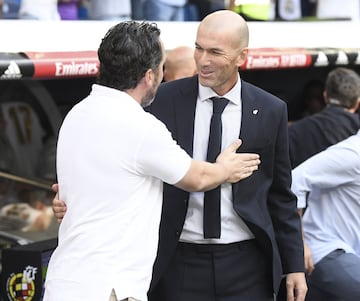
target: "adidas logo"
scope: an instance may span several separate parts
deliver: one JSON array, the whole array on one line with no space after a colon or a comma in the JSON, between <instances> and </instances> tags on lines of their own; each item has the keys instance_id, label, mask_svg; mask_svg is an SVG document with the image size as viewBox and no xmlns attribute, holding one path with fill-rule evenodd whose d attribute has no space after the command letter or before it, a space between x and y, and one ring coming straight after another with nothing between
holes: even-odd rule
<instances>
[{"instance_id":1,"label":"adidas logo","mask_svg":"<svg viewBox=\"0 0 360 301\"><path fill-rule=\"evenodd\" d=\"M22 77L21 71L18 65L15 61L10 61L10 63L8 67L1 76L1 78L11 79L20 78Z\"/></svg>"}]
</instances>

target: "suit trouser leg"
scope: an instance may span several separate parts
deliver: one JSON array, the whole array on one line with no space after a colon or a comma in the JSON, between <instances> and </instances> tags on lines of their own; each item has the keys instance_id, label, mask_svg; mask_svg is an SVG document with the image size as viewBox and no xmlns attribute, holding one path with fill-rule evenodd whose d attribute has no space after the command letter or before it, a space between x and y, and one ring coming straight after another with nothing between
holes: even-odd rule
<instances>
[{"instance_id":1,"label":"suit trouser leg","mask_svg":"<svg viewBox=\"0 0 360 301\"><path fill-rule=\"evenodd\" d=\"M308 276L308 283L309 289L306 300L311 301L325 300L338 301L346 300L347 301L356 301L360 300L360 257L354 254L346 253L342 250L338 249L330 253L317 263L313 272L309 278Z\"/></svg>"},{"instance_id":2,"label":"suit trouser leg","mask_svg":"<svg viewBox=\"0 0 360 301\"><path fill-rule=\"evenodd\" d=\"M179 243L176 251L176 255L155 290L156 292L157 300L170 301L264 301L273 300L272 283L272 278L269 266L269 261L255 242L255 240L222 246L204 245L189 244Z\"/></svg>"}]
</instances>

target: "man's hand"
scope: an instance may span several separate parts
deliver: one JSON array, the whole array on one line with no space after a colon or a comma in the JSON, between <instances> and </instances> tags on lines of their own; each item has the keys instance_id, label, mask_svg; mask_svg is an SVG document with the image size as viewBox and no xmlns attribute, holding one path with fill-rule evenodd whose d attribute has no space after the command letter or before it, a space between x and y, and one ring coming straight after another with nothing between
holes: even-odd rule
<instances>
[{"instance_id":1,"label":"man's hand","mask_svg":"<svg viewBox=\"0 0 360 301\"><path fill-rule=\"evenodd\" d=\"M52 209L59 224L62 220L66 212L66 205L64 201L59 200L58 189L59 189L58 184L53 184L52 187L53 191L57 193L56 194L52 202Z\"/></svg>"},{"instance_id":2,"label":"man's hand","mask_svg":"<svg viewBox=\"0 0 360 301\"><path fill-rule=\"evenodd\" d=\"M236 150L241 146L242 140L237 140L228 147L229 148L224 149L219 155L216 160L216 163L224 165L229 171L230 176L226 182L234 183L246 178L250 176L254 171L258 169L258 165L260 164L260 158L258 154L250 153L236 153Z\"/></svg>"},{"instance_id":3,"label":"man's hand","mask_svg":"<svg viewBox=\"0 0 360 301\"><path fill-rule=\"evenodd\" d=\"M291 273L286 276L287 301L304 301L307 291L307 285L306 283L305 274L301 272L297 273Z\"/></svg>"},{"instance_id":4,"label":"man's hand","mask_svg":"<svg viewBox=\"0 0 360 301\"><path fill-rule=\"evenodd\" d=\"M311 251L308 245L304 242L304 251L305 269L307 274L310 275L313 271L315 267L313 262L312 255Z\"/></svg>"}]
</instances>

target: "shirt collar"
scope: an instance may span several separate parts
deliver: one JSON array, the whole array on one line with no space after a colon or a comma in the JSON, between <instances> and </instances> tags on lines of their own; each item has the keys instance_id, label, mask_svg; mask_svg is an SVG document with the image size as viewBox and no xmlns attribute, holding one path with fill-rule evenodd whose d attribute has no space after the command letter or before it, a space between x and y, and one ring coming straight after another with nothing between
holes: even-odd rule
<instances>
[{"instance_id":1,"label":"shirt collar","mask_svg":"<svg viewBox=\"0 0 360 301\"><path fill-rule=\"evenodd\" d=\"M238 73L238 78L236 83L234 87L228 92L225 95L221 96L217 95L211 88L207 87L204 86L199 83L199 97L198 97L200 101L207 101L212 97L223 97L227 98L230 102L236 105L240 105L241 99L241 82L239 74Z\"/></svg>"}]
</instances>

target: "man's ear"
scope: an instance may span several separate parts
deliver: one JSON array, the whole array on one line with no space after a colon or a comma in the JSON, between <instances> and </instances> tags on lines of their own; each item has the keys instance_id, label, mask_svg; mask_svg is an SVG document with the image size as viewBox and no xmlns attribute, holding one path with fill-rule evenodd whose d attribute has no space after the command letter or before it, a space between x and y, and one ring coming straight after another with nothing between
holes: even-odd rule
<instances>
[{"instance_id":1,"label":"man's ear","mask_svg":"<svg viewBox=\"0 0 360 301\"><path fill-rule=\"evenodd\" d=\"M144 79L147 86L152 86L152 85L154 78L154 73L152 69L149 69L145 72Z\"/></svg>"},{"instance_id":2,"label":"man's ear","mask_svg":"<svg viewBox=\"0 0 360 301\"><path fill-rule=\"evenodd\" d=\"M248 56L248 48L244 48L242 49L241 49L240 53L239 53L237 61L237 65L239 68L243 65L246 60Z\"/></svg>"}]
</instances>

